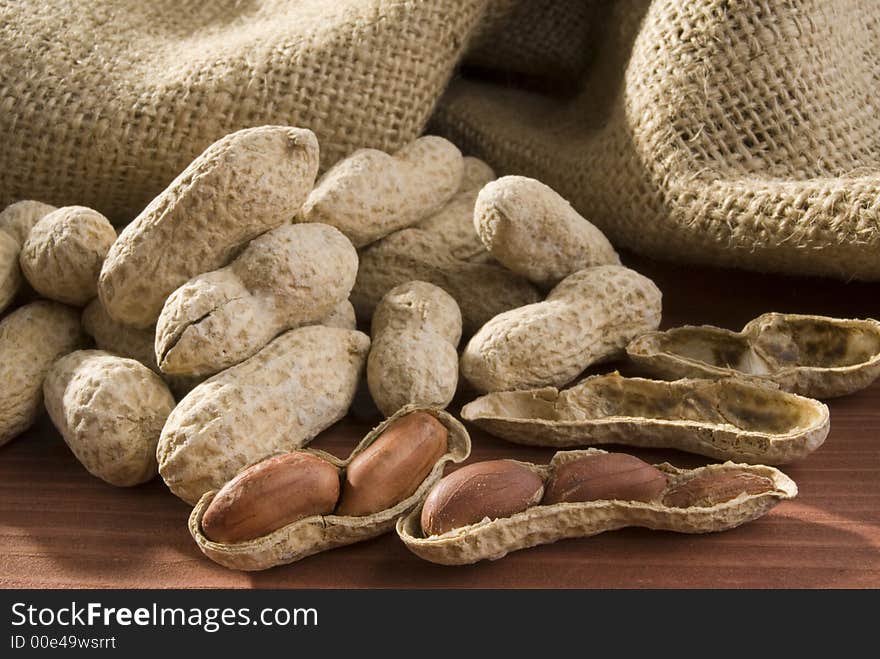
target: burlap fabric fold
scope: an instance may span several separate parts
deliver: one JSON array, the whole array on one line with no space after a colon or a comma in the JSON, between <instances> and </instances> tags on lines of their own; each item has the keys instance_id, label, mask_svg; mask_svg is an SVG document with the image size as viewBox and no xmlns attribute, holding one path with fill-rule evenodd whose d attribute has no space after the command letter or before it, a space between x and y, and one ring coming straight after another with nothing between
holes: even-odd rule
<instances>
[{"instance_id":1,"label":"burlap fabric fold","mask_svg":"<svg viewBox=\"0 0 880 659\"><path fill-rule=\"evenodd\" d=\"M432 127L503 171L532 175L555 188L606 232L616 245L675 260L722 264L760 270L866 279L880 279L880 115L877 99L880 66L880 3L869 0L688 0L592 2L590 49L582 62L556 48L566 68L584 71L569 94L554 94L537 80L486 75L487 62L480 61L480 70L453 83L433 117ZM508 33L495 66L503 72L512 35L524 39L530 28L524 24ZM542 41L556 43L550 24L542 23ZM555 28L562 38L572 27L564 23ZM509 69L509 76L529 71Z\"/></svg>"},{"instance_id":2,"label":"burlap fabric fold","mask_svg":"<svg viewBox=\"0 0 880 659\"><path fill-rule=\"evenodd\" d=\"M592 0L298 0L94 0L88 1L0 2L0 206L21 198L90 205L121 223L133 217L204 147L227 132L256 124L287 123L314 128L321 142L323 167L362 145L393 150L425 129L447 135L467 152L486 158L499 172L536 176L558 190L620 246L663 257L763 270L880 279L880 115L874 101L880 67L878 31L880 4L870 0L622 0L615 2Z\"/></svg>"},{"instance_id":3,"label":"burlap fabric fold","mask_svg":"<svg viewBox=\"0 0 880 659\"><path fill-rule=\"evenodd\" d=\"M0 3L0 204L32 197L60 204L84 204L99 210L115 221L126 222L132 218L209 144L236 129L263 124L288 124L311 128L319 138L323 168L362 145L393 150L420 134L483 12L486 0L433 0L426 2L391 0L44 0Z\"/></svg>"}]
</instances>

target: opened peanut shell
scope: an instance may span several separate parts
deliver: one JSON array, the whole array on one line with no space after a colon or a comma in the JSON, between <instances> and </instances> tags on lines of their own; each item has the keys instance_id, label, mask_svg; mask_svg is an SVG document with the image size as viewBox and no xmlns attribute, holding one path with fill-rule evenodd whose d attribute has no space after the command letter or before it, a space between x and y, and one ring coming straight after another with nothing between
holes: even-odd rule
<instances>
[{"instance_id":1,"label":"opened peanut shell","mask_svg":"<svg viewBox=\"0 0 880 659\"><path fill-rule=\"evenodd\" d=\"M646 372L665 379L695 377L716 379L730 377L773 382L786 391L817 398L828 398L846 395L865 388L880 375L880 322L873 320L852 320L810 315L767 313L752 320L739 333L712 326L684 326L660 332L649 332L633 340L626 348L628 357Z\"/></svg>"},{"instance_id":2,"label":"opened peanut shell","mask_svg":"<svg viewBox=\"0 0 880 659\"><path fill-rule=\"evenodd\" d=\"M719 459L761 464L783 464L806 456L823 443L830 429L829 410L823 403L766 386L735 379L717 380L685 379L672 382L624 377L613 373L586 378L574 387L562 391L551 387L521 391L491 393L476 399L462 408L461 417L494 435L516 443L561 448L613 443L634 446L678 449Z\"/></svg>"},{"instance_id":3,"label":"opened peanut shell","mask_svg":"<svg viewBox=\"0 0 880 659\"><path fill-rule=\"evenodd\" d=\"M380 437L385 430L399 418L412 412L423 411L435 417L448 430L448 449L436 462L430 472L413 493L385 510L361 516L314 515L297 520L265 535L250 540L234 543L213 542L206 537L202 528L203 516L216 495L216 491L206 492L197 503L189 518L189 529L200 550L212 560L226 567L241 570L259 570L294 562L316 553L376 537L393 529L396 520L420 504L431 488L442 477L446 462L462 462L470 454L470 438L463 425L445 411L413 405L403 408L367 434L347 459L341 460L320 450L302 449L302 452L317 456L337 467L343 469Z\"/></svg>"},{"instance_id":4,"label":"opened peanut shell","mask_svg":"<svg viewBox=\"0 0 880 659\"><path fill-rule=\"evenodd\" d=\"M449 565L460 565L501 558L511 552L568 538L589 537L603 532L632 526L686 533L704 533L728 530L760 517L780 502L797 496L797 486L789 477L772 467L727 463L693 469L679 469L665 462L654 466L668 477L667 492L682 488L689 481L702 477L705 483L717 478L722 481L724 500L710 505L696 505L683 508L665 504L663 496L653 501L602 500L536 505L506 517L495 519L486 518L476 523L453 529L439 535L426 536L422 530L420 506L397 522L397 533L409 550L427 561ZM551 478L557 468L568 462L606 453L597 449L557 452L548 465L520 463L545 479ZM747 487L731 498L726 476L731 471L740 474L745 472L764 484L763 489Z\"/></svg>"}]
</instances>

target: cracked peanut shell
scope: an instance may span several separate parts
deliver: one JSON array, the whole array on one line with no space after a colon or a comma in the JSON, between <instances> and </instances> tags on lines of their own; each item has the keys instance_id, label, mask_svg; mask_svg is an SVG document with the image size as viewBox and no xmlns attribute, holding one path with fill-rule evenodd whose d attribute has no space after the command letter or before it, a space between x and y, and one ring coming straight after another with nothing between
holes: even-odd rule
<instances>
[{"instance_id":1,"label":"cracked peanut shell","mask_svg":"<svg viewBox=\"0 0 880 659\"><path fill-rule=\"evenodd\" d=\"M288 331L276 338L254 356L210 378L196 387L177 405L163 428L157 452L160 473L171 491L192 505L206 492L218 488L243 468L273 454L300 448L346 414L354 397L370 345L370 338L361 332L321 326L309 326Z\"/></svg>"},{"instance_id":2,"label":"cracked peanut shell","mask_svg":"<svg viewBox=\"0 0 880 659\"><path fill-rule=\"evenodd\" d=\"M325 224L286 224L267 232L250 242L241 254L226 267L198 275L173 292L166 300L156 325L155 356L162 372L175 375L204 376L219 372L253 355L273 338L287 329L320 322L348 297L356 277L358 260L357 254L350 242L338 229Z\"/></svg>"},{"instance_id":3,"label":"cracked peanut shell","mask_svg":"<svg viewBox=\"0 0 880 659\"><path fill-rule=\"evenodd\" d=\"M189 530L198 547L208 558L228 568L240 570L260 570L297 561L316 553L366 540L391 531L398 519L418 506L436 482L442 478L445 465L450 462L460 463L470 455L470 439L466 430L456 419L444 411L414 405L402 409L367 434L347 459L342 460L322 451L307 449L303 451L315 455L342 469L376 440L390 424L400 417L415 411L422 410L433 415L448 431L448 449L437 461L429 474L411 495L386 510L363 516L317 515L301 519L256 539L231 544L212 542L202 532L201 519L217 492L206 492L197 503L189 518Z\"/></svg>"},{"instance_id":4,"label":"cracked peanut shell","mask_svg":"<svg viewBox=\"0 0 880 659\"><path fill-rule=\"evenodd\" d=\"M771 467L760 465L739 465L730 462L693 469L679 469L667 463L655 465L668 479L667 492L695 478L728 470L744 471L765 479L769 489L756 493L743 492L731 499L706 507L677 508L663 504L662 499L648 502L637 501L605 500L537 505L508 517L490 520L486 518L477 523L451 530L441 535L426 537L421 528L421 505L397 522L396 531L409 550L424 560L445 565L460 565L499 559L511 552L568 538L588 537L604 532L632 526L685 533L704 533L728 530L760 517L780 502L797 496L797 486L788 476ZM548 465L520 463L547 480L558 466L585 456L606 453L597 449L557 452Z\"/></svg>"},{"instance_id":5,"label":"cracked peanut shell","mask_svg":"<svg viewBox=\"0 0 880 659\"><path fill-rule=\"evenodd\" d=\"M869 386L880 374L880 322L872 319L858 320L796 314L766 313L752 320L739 333L712 326L684 326L661 332L652 332L635 338L627 347L627 355L635 364L654 376L669 379L688 377L712 378L739 377L744 379L771 382L790 392L817 398L829 398L850 394Z\"/></svg>"},{"instance_id":6,"label":"cracked peanut shell","mask_svg":"<svg viewBox=\"0 0 880 659\"><path fill-rule=\"evenodd\" d=\"M99 295L109 314L118 322L145 329L155 323L168 296L192 277L225 266L242 246L262 233L291 220L298 211L313 185L318 167L318 142L311 130L281 126L263 126L234 132L213 143L196 159L122 231L108 254L99 278Z\"/></svg>"},{"instance_id":7,"label":"cracked peanut shell","mask_svg":"<svg viewBox=\"0 0 880 659\"><path fill-rule=\"evenodd\" d=\"M515 443L560 448L610 443L634 446L678 449L718 459L767 464L783 464L804 457L822 445L831 427L828 407L819 401L736 379L719 380L687 379L670 382L624 377L613 373L588 377L575 386L561 391L551 387L520 391L489 393L465 405L461 412L463 419L494 435Z\"/></svg>"},{"instance_id":8,"label":"cracked peanut shell","mask_svg":"<svg viewBox=\"0 0 880 659\"><path fill-rule=\"evenodd\" d=\"M651 280L624 266L606 265L581 270L567 277L552 290L544 301L507 311L487 322L470 340L461 355L460 374L477 390L481 392L516 390L549 385L561 386L570 382L590 365L622 355L627 343L634 337L658 327L661 314L661 292Z\"/></svg>"}]
</instances>

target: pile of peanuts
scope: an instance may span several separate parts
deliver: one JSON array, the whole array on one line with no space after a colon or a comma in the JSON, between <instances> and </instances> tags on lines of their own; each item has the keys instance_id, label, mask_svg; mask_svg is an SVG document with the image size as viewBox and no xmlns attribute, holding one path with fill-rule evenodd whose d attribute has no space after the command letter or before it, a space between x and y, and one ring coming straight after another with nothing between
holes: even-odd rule
<instances>
[{"instance_id":1,"label":"pile of peanuts","mask_svg":"<svg viewBox=\"0 0 880 659\"><path fill-rule=\"evenodd\" d=\"M659 329L662 294L651 280L625 266L604 234L547 185L523 176L496 177L490 167L439 136L423 136L391 155L374 149L359 149L318 177L318 140L309 129L265 125L232 133L211 145L119 233L105 216L89 208L20 201L0 212L0 374L6 384L0 398L0 445L26 431L44 408L75 456L91 474L115 486L133 486L160 475L172 493L194 506L189 529L204 554L231 568L261 569L389 531L394 527L411 550L430 561L458 563L498 557L517 548L633 524L689 532L720 530L748 521L798 491L784 473L758 464L802 457L820 445L829 431L827 407L807 397L815 391L846 393L866 385L880 373L880 326L876 322L788 316L738 334L710 327L683 342ZM564 447L610 442L675 447L743 462L687 471L594 450L559 452L549 466L506 460L471 464L442 478L445 466L468 458L471 441L463 424L445 410L457 393L483 394L464 409L462 418L510 441ZM303 447L348 412L364 374L369 393L385 419L344 461ZM839 335L849 371L829 389L821 371L837 367L791 347L811 331ZM566 390L588 367L625 356L629 344L631 358L662 377L700 379L666 382L607 375ZM711 364L712 348L737 340L746 356ZM691 409L680 407L682 386ZM787 391L766 389L767 378Z\"/></svg>"}]
</instances>

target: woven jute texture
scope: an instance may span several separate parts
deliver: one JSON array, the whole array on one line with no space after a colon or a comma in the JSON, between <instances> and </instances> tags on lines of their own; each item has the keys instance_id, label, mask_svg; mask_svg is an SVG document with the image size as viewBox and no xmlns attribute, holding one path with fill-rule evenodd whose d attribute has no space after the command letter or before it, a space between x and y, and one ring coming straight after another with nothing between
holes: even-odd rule
<instances>
[{"instance_id":1,"label":"woven jute texture","mask_svg":"<svg viewBox=\"0 0 880 659\"><path fill-rule=\"evenodd\" d=\"M430 128L455 140L464 150L487 159L499 172L524 174L538 178L559 191L621 247L679 260L707 262L760 270L880 279L880 109L877 98L880 69L880 3L873 0L655 0L594 3L586 67L567 95L511 83L509 78L473 72L454 82L438 108ZM556 31L563 36L572 26L560 23ZM544 32L540 39L554 44L553 33Z\"/></svg>"},{"instance_id":2,"label":"woven jute texture","mask_svg":"<svg viewBox=\"0 0 880 659\"><path fill-rule=\"evenodd\" d=\"M23 197L94 207L118 223L129 221L209 144L235 129L264 124L287 124L311 128L319 138L323 168L362 145L393 150L420 134L484 9L485 0L433 0L429 2L378 0L43 0L0 3L0 207Z\"/></svg>"},{"instance_id":3,"label":"woven jute texture","mask_svg":"<svg viewBox=\"0 0 880 659\"><path fill-rule=\"evenodd\" d=\"M880 3L873 0L356 0L46 0L42 2L0 2L0 206L22 198L92 206L119 223L131 219L206 146L228 132L247 126L278 122L313 128L320 139L323 168L361 145L393 150L426 129L452 138L464 151L484 158L499 172L530 175L554 187L620 246L663 257L773 271L880 280L880 112L875 101L880 71Z\"/></svg>"}]
</instances>

